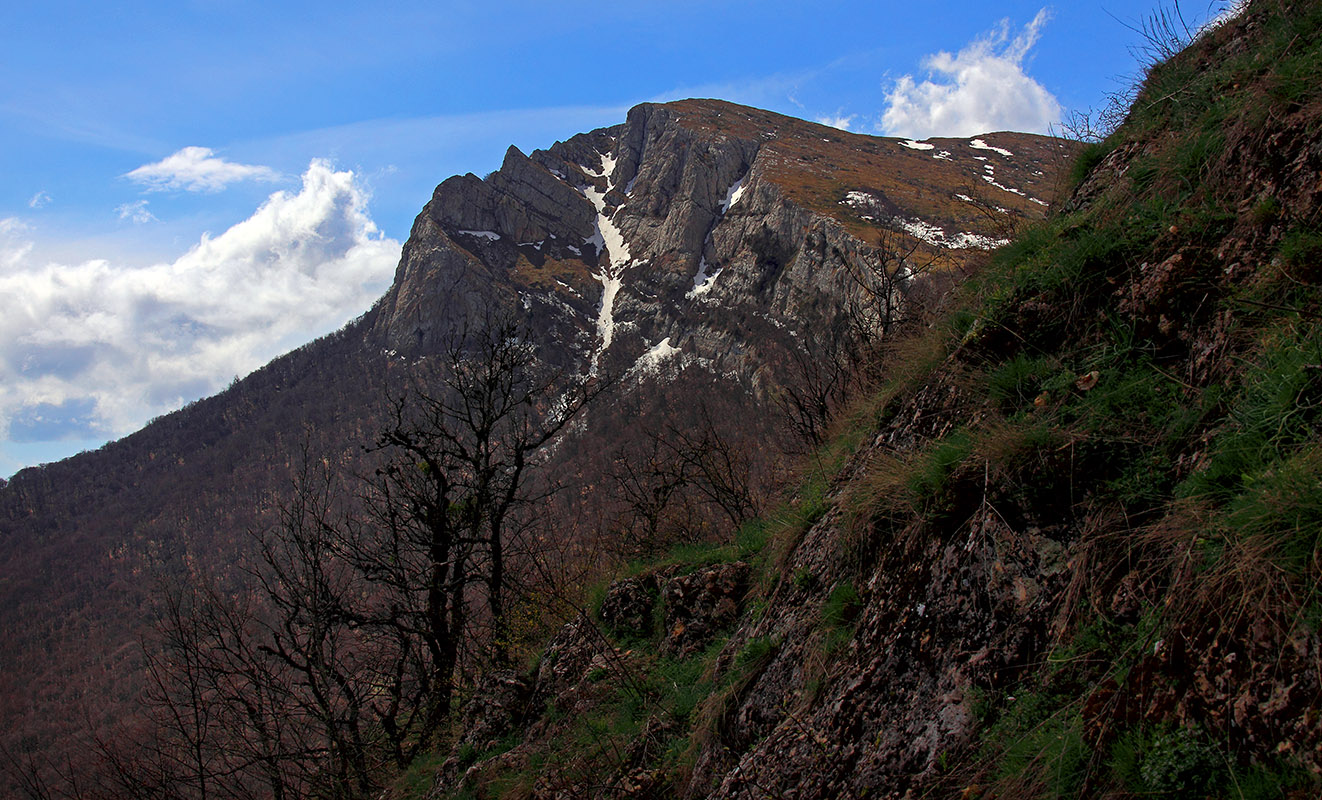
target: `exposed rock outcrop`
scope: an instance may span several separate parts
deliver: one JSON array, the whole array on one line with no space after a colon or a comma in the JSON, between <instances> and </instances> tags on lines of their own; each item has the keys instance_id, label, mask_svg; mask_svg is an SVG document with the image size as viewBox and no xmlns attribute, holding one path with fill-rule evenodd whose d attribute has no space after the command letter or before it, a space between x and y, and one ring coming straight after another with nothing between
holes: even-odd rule
<instances>
[{"instance_id":1,"label":"exposed rock outcrop","mask_svg":"<svg viewBox=\"0 0 1322 800\"><path fill-rule=\"evenodd\" d=\"M1051 196L1047 175L1058 167L1064 151L1055 141L1018 134L997 134L1005 155L958 140L934 140L933 151L912 150L899 142L855 135L718 101L685 101L635 107L622 125L577 136L526 157L512 147L500 169L484 180L467 174L443 182L416 222L394 283L375 325L393 349L427 348L447 332L438 322L473 313L479 306L519 300L529 312L547 361L581 371L589 362L624 373L667 341L682 365L702 365L716 373L732 370L744 380L794 346L793 336L832 325L855 275L875 268L878 242L898 236L968 233L971 241L992 241L996 215L1005 223L1042 214L1037 195ZM990 191L995 197L990 218L978 211L978 198Z\"/></svg>"},{"instance_id":2,"label":"exposed rock outcrop","mask_svg":"<svg viewBox=\"0 0 1322 800\"><path fill-rule=\"evenodd\" d=\"M747 592L750 574L749 566L742 561L730 564L708 567L688 575L671 578L664 587L662 598L666 610L665 621L666 632L661 647L663 653L681 658L688 657L710 642L718 631L732 627L738 618L743 599Z\"/></svg>"},{"instance_id":3,"label":"exposed rock outcrop","mask_svg":"<svg viewBox=\"0 0 1322 800\"><path fill-rule=\"evenodd\" d=\"M611 583L601 605L600 614L603 622L615 635L645 637L651 634L653 625L652 617L656 601L656 576L650 575L645 577L620 579Z\"/></svg>"}]
</instances>

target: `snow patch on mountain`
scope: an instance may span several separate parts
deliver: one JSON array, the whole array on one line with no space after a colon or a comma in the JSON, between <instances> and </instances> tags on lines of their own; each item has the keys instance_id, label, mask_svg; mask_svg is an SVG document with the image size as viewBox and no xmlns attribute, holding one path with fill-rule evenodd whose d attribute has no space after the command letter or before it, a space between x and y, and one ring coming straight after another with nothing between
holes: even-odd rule
<instances>
[{"instance_id":1,"label":"snow patch on mountain","mask_svg":"<svg viewBox=\"0 0 1322 800\"><path fill-rule=\"evenodd\" d=\"M1005 149L988 145L983 139L977 138L970 141L969 146L974 149L985 150L995 152L1007 157L1012 157L1013 153Z\"/></svg>"},{"instance_id":2,"label":"snow patch on mountain","mask_svg":"<svg viewBox=\"0 0 1322 800\"><path fill-rule=\"evenodd\" d=\"M666 337L639 357L631 371L638 370L644 372L658 372L663 361L672 357L681 352L680 348L671 345L670 337Z\"/></svg>"},{"instance_id":3,"label":"snow patch on mountain","mask_svg":"<svg viewBox=\"0 0 1322 800\"><path fill-rule=\"evenodd\" d=\"M599 254L603 249L607 253L611 268L619 268L630 262L630 252L622 234L613 222L612 217L619 209L608 215L605 210L605 193L592 187L583 187L582 192L597 211L594 234L585 241L602 242L598 249Z\"/></svg>"},{"instance_id":4,"label":"snow patch on mountain","mask_svg":"<svg viewBox=\"0 0 1322 800\"><path fill-rule=\"evenodd\" d=\"M981 176L983 180L987 182L994 187L1013 194L1023 197L1029 197L1022 191L1002 184L996 181L995 176L995 167L991 164L987 164L983 166L986 173Z\"/></svg>"},{"instance_id":5,"label":"snow patch on mountain","mask_svg":"<svg viewBox=\"0 0 1322 800\"><path fill-rule=\"evenodd\" d=\"M719 214L725 214L729 209L740 200L744 193L746 188L744 184L747 175L740 178L731 185L727 191L724 200L719 209Z\"/></svg>"},{"instance_id":6,"label":"snow patch on mountain","mask_svg":"<svg viewBox=\"0 0 1322 800\"><path fill-rule=\"evenodd\" d=\"M927 243L940 246L944 244L946 236L944 230L939 227L917 219L909 220L897 219L896 221L900 228L911 235Z\"/></svg>"},{"instance_id":7,"label":"snow patch on mountain","mask_svg":"<svg viewBox=\"0 0 1322 800\"><path fill-rule=\"evenodd\" d=\"M592 275L603 285L603 292L597 320L597 327L601 342L599 349L594 353L590 367L590 374L595 374L600 353L604 352L611 344L616 326L613 316L613 306L617 295L622 285L621 275L617 274L610 274L604 269L602 273Z\"/></svg>"},{"instance_id":8,"label":"snow patch on mountain","mask_svg":"<svg viewBox=\"0 0 1322 800\"><path fill-rule=\"evenodd\" d=\"M1007 244L1011 241L1006 238L997 238L966 232L962 232L947 238L948 246L957 249L979 249L988 250L997 248Z\"/></svg>"},{"instance_id":9,"label":"snow patch on mountain","mask_svg":"<svg viewBox=\"0 0 1322 800\"><path fill-rule=\"evenodd\" d=\"M1023 191L1010 187L1004 185L996 181L993 174L985 174L981 177L992 186L1001 190L1023 197L1028 197Z\"/></svg>"},{"instance_id":10,"label":"snow patch on mountain","mask_svg":"<svg viewBox=\"0 0 1322 800\"><path fill-rule=\"evenodd\" d=\"M597 211L593 234L584 241L596 246L598 254L605 252L608 263L591 276L602 284L603 292L597 320L597 327L601 342L599 349L593 355L589 371L590 375L596 373L598 358L612 343L616 325L613 315L614 302L621 287L624 269L629 265L631 258L628 246L611 217L619 208L610 214L606 214L605 193L593 187L585 186L580 190ZM614 160L610 160L610 168L613 169ZM603 155L603 164L608 160Z\"/></svg>"},{"instance_id":11,"label":"snow patch on mountain","mask_svg":"<svg viewBox=\"0 0 1322 800\"><path fill-rule=\"evenodd\" d=\"M582 167L583 171L591 177L600 178L607 178L609 187L613 188L610 179L614 171L617 162L616 158L608 154L597 153L600 158L600 169L595 171L585 166Z\"/></svg>"},{"instance_id":12,"label":"snow patch on mountain","mask_svg":"<svg viewBox=\"0 0 1322 800\"><path fill-rule=\"evenodd\" d=\"M693 288L686 293L686 299L692 299L704 295L711 289L714 284L715 279L719 276L724 268L719 268L713 273L707 274L708 265L704 257L700 257L698 273L695 275Z\"/></svg>"},{"instance_id":13,"label":"snow patch on mountain","mask_svg":"<svg viewBox=\"0 0 1322 800\"><path fill-rule=\"evenodd\" d=\"M1009 239L1000 239L967 232L963 232L951 235L939 227L918 219L910 220L897 219L897 223L903 231L928 244L938 247L954 249L981 249L988 250L1008 244Z\"/></svg>"},{"instance_id":14,"label":"snow patch on mountain","mask_svg":"<svg viewBox=\"0 0 1322 800\"><path fill-rule=\"evenodd\" d=\"M842 204L858 207L867 207L872 204L873 198L869 193L855 190L848 191Z\"/></svg>"},{"instance_id":15,"label":"snow patch on mountain","mask_svg":"<svg viewBox=\"0 0 1322 800\"><path fill-rule=\"evenodd\" d=\"M862 212L876 212L880 207L875 197L869 193L856 190L846 192L846 198L839 203L860 212L860 218L866 221L877 222L876 215Z\"/></svg>"}]
</instances>

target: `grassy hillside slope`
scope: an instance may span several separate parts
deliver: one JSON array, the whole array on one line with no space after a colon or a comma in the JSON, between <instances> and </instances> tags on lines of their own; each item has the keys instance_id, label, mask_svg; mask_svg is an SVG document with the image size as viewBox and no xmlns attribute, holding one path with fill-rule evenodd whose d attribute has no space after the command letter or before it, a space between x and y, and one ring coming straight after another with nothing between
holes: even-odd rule
<instances>
[{"instance_id":1,"label":"grassy hillside slope","mask_svg":"<svg viewBox=\"0 0 1322 800\"><path fill-rule=\"evenodd\" d=\"M1122 127L1079 157L1072 202L1046 223L1024 231L964 287L955 311L890 344L890 381L858 401L830 444L808 461L803 482L769 518L733 533L726 544L680 551L615 582L553 641L537 667L483 686L454 743L396 785L396 796L473 797L1228 797L1313 797L1322 773L1322 666L1319 540L1322 529L1322 118L1322 4L1263 0L1150 70Z\"/></svg>"}]
</instances>

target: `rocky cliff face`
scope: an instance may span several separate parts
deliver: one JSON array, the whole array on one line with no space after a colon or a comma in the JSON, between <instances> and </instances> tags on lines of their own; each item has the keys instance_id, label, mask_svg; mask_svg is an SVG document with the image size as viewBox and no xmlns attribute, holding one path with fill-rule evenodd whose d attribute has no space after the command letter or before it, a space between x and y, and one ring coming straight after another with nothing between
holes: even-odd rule
<instances>
[{"instance_id":1,"label":"rocky cliff face","mask_svg":"<svg viewBox=\"0 0 1322 800\"><path fill-rule=\"evenodd\" d=\"M416 222L393 285L374 323L393 349L428 348L452 320L496 301L518 301L530 313L548 361L580 371L603 369L621 372L670 360L748 376L769 362L772 348L837 315L853 274L874 268L883 238L891 249L918 243L924 255L948 248L947 261L990 246L1020 219L1043 215L1067 147L1053 140L1019 134L919 143L862 136L718 101L692 101L635 107L624 124L578 136L527 157L511 147L500 170L484 179L461 175L442 182Z\"/></svg>"}]
</instances>

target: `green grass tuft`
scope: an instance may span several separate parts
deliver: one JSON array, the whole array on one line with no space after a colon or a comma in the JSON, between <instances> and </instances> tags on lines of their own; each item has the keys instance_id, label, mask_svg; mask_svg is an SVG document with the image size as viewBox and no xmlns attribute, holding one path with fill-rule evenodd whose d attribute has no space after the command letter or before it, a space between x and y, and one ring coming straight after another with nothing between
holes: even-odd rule
<instances>
[{"instance_id":1,"label":"green grass tuft","mask_svg":"<svg viewBox=\"0 0 1322 800\"><path fill-rule=\"evenodd\" d=\"M823 608L822 614L823 622L831 628L839 628L853 624L863 609L863 604L859 594L853 583L845 582L837 585L833 588Z\"/></svg>"},{"instance_id":2,"label":"green grass tuft","mask_svg":"<svg viewBox=\"0 0 1322 800\"><path fill-rule=\"evenodd\" d=\"M1115 148L1115 144L1110 140L1088 143L1079 152L1071 166L1068 182L1069 187L1079 187L1095 167L1101 163Z\"/></svg>"}]
</instances>

